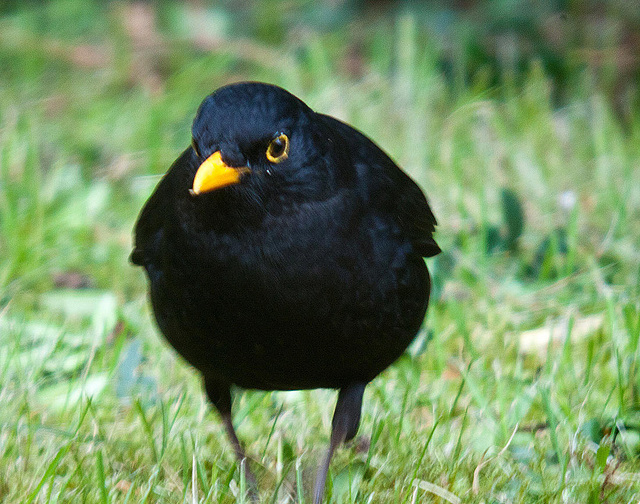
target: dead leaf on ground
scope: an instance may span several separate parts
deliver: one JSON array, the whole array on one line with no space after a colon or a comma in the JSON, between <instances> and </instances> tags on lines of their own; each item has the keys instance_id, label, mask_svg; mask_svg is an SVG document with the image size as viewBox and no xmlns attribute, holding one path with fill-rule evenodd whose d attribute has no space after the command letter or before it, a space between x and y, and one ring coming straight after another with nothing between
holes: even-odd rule
<instances>
[{"instance_id":1,"label":"dead leaf on ground","mask_svg":"<svg viewBox=\"0 0 640 504\"><path fill-rule=\"evenodd\" d=\"M604 320L604 314L596 314L587 316L573 316L573 324L570 323L572 318L568 316L558 320L550 322L544 326L522 332L519 337L520 344L519 351L524 354L531 353L545 353L550 341L552 345L564 342L570 329L571 342L580 341L594 333L602 327Z\"/></svg>"},{"instance_id":2,"label":"dead leaf on ground","mask_svg":"<svg viewBox=\"0 0 640 504\"><path fill-rule=\"evenodd\" d=\"M57 272L53 274L53 281L56 288L80 289L92 287L93 283L92 279L87 275L78 271L65 271L63 272Z\"/></svg>"}]
</instances>

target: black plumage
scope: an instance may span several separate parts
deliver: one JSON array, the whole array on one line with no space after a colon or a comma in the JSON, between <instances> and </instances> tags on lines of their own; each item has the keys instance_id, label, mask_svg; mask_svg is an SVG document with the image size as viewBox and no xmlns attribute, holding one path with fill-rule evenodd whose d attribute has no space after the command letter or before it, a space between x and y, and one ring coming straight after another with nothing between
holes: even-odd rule
<instances>
[{"instance_id":1,"label":"black plumage","mask_svg":"<svg viewBox=\"0 0 640 504\"><path fill-rule=\"evenodd\" d=\"M313 111L292 94L275 86L259 83L239 83L218 89L204 100L192 125L193 144L174 162L142 210L135 228L135 246L130 259L147 270L153 309L159 328L176 350L203 375L208 396L220 412L239 459L245 458L232 426L230 386L268 390L309 389L323 387L341 389L334 417L330 449L319 471L314 500L321 502L329 461L336 446L354 436L358 428L363 390L367 383L399 357L413 339L425 316L431 282L423 259L441 251L432 236L436 222L422 191L392 160L369 139L341 121Z\"/></svg>"}]
</instances>

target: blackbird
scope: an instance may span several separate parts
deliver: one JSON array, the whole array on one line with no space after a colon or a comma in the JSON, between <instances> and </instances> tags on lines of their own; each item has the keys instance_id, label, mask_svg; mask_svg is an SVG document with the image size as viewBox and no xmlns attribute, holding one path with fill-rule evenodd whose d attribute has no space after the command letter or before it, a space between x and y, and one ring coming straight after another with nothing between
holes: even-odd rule
<instances>
[{"instance_id":1,"label":"blackbird","mask_svg":"<svg viewBox=\"0 0 640 504\"><path fill-rule=\"evenodd\" d=\"M328 469L335 447L355 436L359 425L363 393L368 382L395 361L412 341L423 321L429 300L430 278L423 258L441 252L433 237L436 221L421 189L369 138L339 120L316 112L284 89L263 83L245 82L222 87L204 99L192 125L192 142L168 170L141 211L136 226L132 262L145 268L150 283L150 298L158 326L172 346L202 374L207 395L220 414L238 460L246 459L232 423L230 386L264 390L339 388L328 452L318 470L313 502L322 501Z\"/></svg>"}]
</instances>

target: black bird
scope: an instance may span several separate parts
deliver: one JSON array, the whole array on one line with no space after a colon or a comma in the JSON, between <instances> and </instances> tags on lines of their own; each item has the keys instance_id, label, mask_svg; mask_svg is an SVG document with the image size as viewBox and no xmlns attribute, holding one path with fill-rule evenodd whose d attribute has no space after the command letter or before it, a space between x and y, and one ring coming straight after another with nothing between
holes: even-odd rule
<instances>
[{"instance_id":1,"label":"black bird","mask_svg":"<svg viewBox=\"0 0 640 504\"><path fill-rule=\"evenodd\" d=\"M204 99L192 125L192 143L171 166L140 213L135 229L135 246L131 256L132 263L145 267L150 283L150 297L159 328L176 350L203 375L206 393L220 414L239 461L246 457L232 425L230 387L270 390L339 388L328 452L318 471L313 502L321 502L330 461L336 446L354 437L359 425L363 391L369 382L398 358L409 345L424 320L431 285L424 259L441 252L433 237L436 221L420 188L369 138L339 120L315 112L284 88L247 81L222 87Z\"/></svg>"}]
</instances>

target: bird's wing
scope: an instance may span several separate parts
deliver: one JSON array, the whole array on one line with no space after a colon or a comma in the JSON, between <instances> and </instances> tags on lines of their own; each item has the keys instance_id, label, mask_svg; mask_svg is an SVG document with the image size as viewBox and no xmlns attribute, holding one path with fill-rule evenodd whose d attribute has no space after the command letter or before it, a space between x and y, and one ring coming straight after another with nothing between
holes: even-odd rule
<instances>
[{"instance_id":1,"label":"bird's wing","mask_svg":"<svg viewBox=\"0 0 640 504\"><path fill-rule=\"evenodd\" d=\"M403 171L374 143L370 139L347 124L329 116L318 114L329 128L337 132L345 142L350 156L358 171L359 186L368 204L394 217L416 251L424 257L430 257L438 254L441 250L433 238L433 234L437 223L424 194L417 184Z\"/></svg>"},{"instance_id":2,"label":"bird's wing","mask_svg":"<svg viewBox=\"0 0 640 504\"><path fill-rule=\"evenodd\" d=\"M134 248L130 256L130 260L134 264L148 268L159 260L168 204L174 198L174 189L176 182L177 168L184 164L189 162L191 155L191 148L185 150L163 177L141 211L134 229Z\"/></svg>"}]
</instances>

